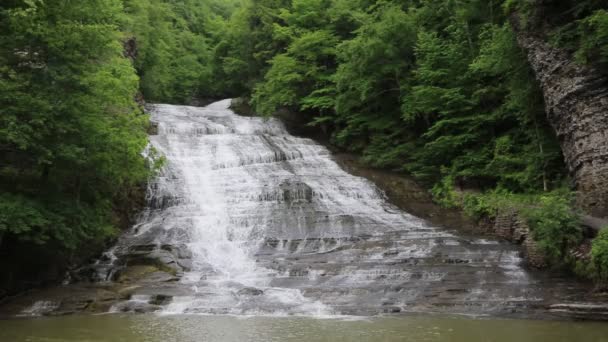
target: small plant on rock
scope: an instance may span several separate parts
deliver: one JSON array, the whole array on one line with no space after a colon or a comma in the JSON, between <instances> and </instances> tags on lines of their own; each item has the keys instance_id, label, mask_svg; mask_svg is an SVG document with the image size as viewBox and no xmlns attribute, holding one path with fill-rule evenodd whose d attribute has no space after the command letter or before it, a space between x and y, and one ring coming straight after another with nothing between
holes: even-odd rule
<instances>
[{"instance_id":1,"label":"small plant on rock","mask_svg":"<svg viewBox=\"0 0 608 342\"><path fill-rule=\"evenodd\" d=\"M591 261L595 268L595 276L598 282L605 285L608 284L608 227L605 227L598 235L593 241L591 253Z\"/></svg>"}]
</instances>

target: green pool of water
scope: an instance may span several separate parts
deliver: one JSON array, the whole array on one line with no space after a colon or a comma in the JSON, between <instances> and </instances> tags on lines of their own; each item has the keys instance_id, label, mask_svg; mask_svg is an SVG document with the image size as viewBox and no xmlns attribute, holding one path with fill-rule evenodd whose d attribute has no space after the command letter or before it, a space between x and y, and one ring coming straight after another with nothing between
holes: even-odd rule
<instances>
[{"instance_id":1,"label":"green pool of water","mask_svg":"<svg viewBox=\"0 0 608 342\"><path fill-rule=\"evenodd\" d=\"M184 316L132 315L106 315L4 320L0 322L0 342L17 342L21 341L42 342L76 341L81 342L121 342L146 342L255 341L412 341L487 342L518 341L551 342L568 341L595 342L608 341L608 323L597 323L521 320L477 319L461 317L427 316L413 316L390 318L350 319L330 319L258 317L244 318L225 316Z\"/></svg>"}]
</instances>

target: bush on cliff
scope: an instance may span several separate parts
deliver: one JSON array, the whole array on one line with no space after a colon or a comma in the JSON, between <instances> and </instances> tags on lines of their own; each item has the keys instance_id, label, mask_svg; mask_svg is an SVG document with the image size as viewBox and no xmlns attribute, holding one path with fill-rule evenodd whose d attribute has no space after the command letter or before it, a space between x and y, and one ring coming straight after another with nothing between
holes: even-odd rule
<instances>
[{"instance_id":1,"label":"bush on cliff","mask_svg":"<svg viewBox=\"0 0 608 342\"><path fill-rule=\"evenodd\" d=\"M441 187L435 187L434 195L439 197L439 203L453 207L462 208L466 214L477 220L494 219L501 213L513 212L520 215L529 225L531 232L531 236L538 244L544 254L549 258L553 265L569 264L567 251L574 247L578 246L582 239L582 230L580 226L580 216L574 207L572 202L573 194L564 187L550 192L538 194L517 194L501 189L497 189L483 193L459 193L445 184Z\"/></svg>"},{"instance_id":2,"label":"bush on cliff","mask_svg":"<svg viewBox=\"0 0 608 342\"><path fill-rule=\"evenodd\" d=\"M580 21L578 29L578 33L580 34L580 44L577 53L577 58L584 63L591 63L597 65L603 73L608 73L608 10L598 10L588 17Z\"/></svg>"},{"instance_id":3,"label":"bush on cliff","mask_svg":"<svg viewBox=\"0 0 608 342\"><path fill-rule=\"evenodd\" d=\"M540 196L539 202L530 207L524 209L522 213L527 220L531 230L532 236L546 255L556 264L562 263L566 258L569 249L578 245L582 239L582 232L578 213L573 209L571 196L561 194L550 196Z\"/></svg>"},{"instance_id":4,"label":"bush on cliff","mask_svg":"<svg viewBox=\"0 0 608 342\"><path fill-rule=\"evenodd\" d=\"M595 271L595 276L598 281L604 285L608 284L608 227L605 227L598 235L593 241L591 253L591 261L594 267Z\"/></svg>"}]
</instances>

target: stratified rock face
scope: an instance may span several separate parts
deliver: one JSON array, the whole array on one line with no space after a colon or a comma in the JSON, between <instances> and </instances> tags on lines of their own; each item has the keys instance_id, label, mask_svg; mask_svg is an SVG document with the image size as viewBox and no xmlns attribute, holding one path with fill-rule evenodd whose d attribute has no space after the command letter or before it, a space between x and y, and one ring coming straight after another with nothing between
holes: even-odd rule
<instances>
[{"instance_id":1,"label":"stratified rock face","mask_svg":"<svg viewBox=\"0 0 608 342\"><path fill-rule=\"evenodd\" d=\"M498 236L509 241L522 245L523 249L524 255L529 266L536 268L543 268L548 267L547 258L538 244L532 237L530 233L530 228L525 219L519 214L517 210L508 208L500 211L495 219L494 228L494 233Z\"/></svg>"},{"instance_id":2,"label":"stratified rock face","mask_svg":"<svg viewBox=\"0 0 608 342\"><path fill-rule=\"evenodd\" d=\"M557 133L566 162L577 188L579 205L593 216L608 217L608 81L593 69L577 64L569 54L548 44L542 36L534 33L542 30L525 29L514 16L513 24L518 32L518 43L527 51L528 59L535 72L543 92L549 121Z\"/></svg>"}]
</instances>

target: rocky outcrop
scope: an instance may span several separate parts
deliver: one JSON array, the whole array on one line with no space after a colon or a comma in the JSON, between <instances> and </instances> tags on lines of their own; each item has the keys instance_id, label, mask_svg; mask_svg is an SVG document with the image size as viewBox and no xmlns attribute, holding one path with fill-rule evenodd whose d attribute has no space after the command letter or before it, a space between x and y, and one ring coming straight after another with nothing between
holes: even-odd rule
<instances>
[{"instance_id":1,"label":"rocky outcrop","mask_svg":"<svg viewBox=\"0 0 608 342\"><path fill-rule=\"evenodd\" d=\"M608 228L608 219L602 219L588 215L583 215L581 218L581 223L583 227L584 228L592 231L591 235L594 236L601 230L607 228Z\"/></svg>"},{"instance_id":2,"label":"rocky outcrop","mask_svg":"<svg viewBox=\"0 0 608 342\"><path fill-rule=\"evenodd\" d=\"M134 62L138 55L137 42L136 38L134 37L129 37L123 41L123 56L127 58Z\"/></svg>"},{"instance_id":3,"label":"rocky outcrop","mask_svg":"<svg viewBox=\"0 0 608 342\"><path fill-rule=\"evenodd\" d=\"M594 320L601 321L599 320L608 321L608 307L604 304L573 303L575 304L556 304L552 305L548 308L549 312L557 316L570 319L588 319L588 317L594 317Z\"/></svg>"},{"instance_id":4,"label":"rocky outcrop","mask_svg":"<svg viewBox=\"0 0 608 342\"><path fill-rule=\"evenodd\" d=\"M529 225L517 209L511 208L506 208L499 212L497 216L493 221L493 224L488 231L499 237L522 246L524 256L528 265L535 268L543 268L548 267L550 263L546 255L535 240L532 238ZM582 242L568 251L570 259L587 263L590 261L591 253L592 239L586 237ZM587 226L583 219L583 228L588 227L586 230L583 230L585 236L593 236L596 234L592 227Z\"/></svg>"},{"instance_id":5,"label":"rocky outcrop","mask_svg":"<svg viewBox=\"0 0 608 342\"><path fill-rule=\"evenodd\" d=\"M542 11L543 5L539 2L537 12L530 14L525 24L516 14L512 18L512 23L516 31L519 44L526 51L529 62L535 73L543 92L548 119L558 136L566 163L573 178L578 192L578 204L592 216L608 217L608 80L590 67L577 64L569 53L549 44L543 34L545 25Z\"/></svg>"},{"instance_id":6,"label":"rocky outcrop","mask_svg":"<svg viewBox=\"0 0 608 342\"><path fill-rule=\"evenodd\" d=\"M123 56L131 61L132 64L135 64L135 62L138 57L138 46L136 37L127 37L123 42ZM138 91L134 99L135 102L142 107L146 106L145 105L145 100L142 93Z\"/></svg>"},{"instance_id":7,"label":"rocky outcrop","mask_svg":"<svg viewBox=\"0 0 608 342\"><path fill-rule=\"evenodd\" d=\"M523 252L525 256L527 264L535 268L543 268L548 265L546 256L531 235L529 226L524 218L523 219L516 209L506 209L499 213L494 221L493 233L496 235L511 242L519 244L523 247Z\"/></svg>"}]
</instances>

